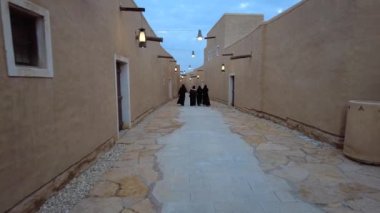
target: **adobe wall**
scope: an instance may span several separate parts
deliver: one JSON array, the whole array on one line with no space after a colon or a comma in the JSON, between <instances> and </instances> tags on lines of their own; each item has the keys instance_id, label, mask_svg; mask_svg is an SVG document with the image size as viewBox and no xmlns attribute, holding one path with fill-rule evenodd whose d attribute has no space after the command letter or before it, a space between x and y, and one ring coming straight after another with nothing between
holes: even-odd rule
<instances>
[{"instance_id":1,"label":"adobe wall","mask_svg":"<svg viewBox=\"0 0 380 213\"><path fill-rule=\"evenodd\" d=\"M235 105L240 108L266 114L283 120L296 126L300 124L324 134L331 135L336 143L342 143L341 139L344 135L345 127L346 109L348 101L353 99L366 100L380 100L380 62L376 56L380 51L380 41L378 37L380 29L377 25L380 20L380 2L375 0L355 1L325 0L308 0L302 2L280 15L259 26L249 35L223 50L223 53L234 53L234 55L242 55L252 53L252 58L232 60L227 57L217 57L211 61L205 61L206 73L206 81L210 86L210 94L213 98L227 102L228 98L228 81L229 75L234 74L236 84ZM221 73L219 67L222 63L226 63L227 73Z\"/></svg>"},{"instance_id":2,"label":"adobe wall","mask_svg":"<svg viewBox=\"0 0 380 213\"><path fill-rule=\"evenodd\" d=\"M157 59L158 54L167 54L158 43L149 42L147 49L138 49L134 33L140 26L140 13L119 12L119 0L85 1L64 1L32 0L37 4L49 10L50 14L54 72L54 78L36 78L8 77L2 28L0 23L0 100L0 169L0 212L5 211L85 157L105 142L115 140L118 134L117 117L117 105L115 73L115 54L129 58L130 67L131 105L132 122L146 111L169 100L168 79L173 78L173 90L177 91L178 79L173 73L174 64L165 59ZM121 2L127 6L135 5L131 0Z\"/></svg>"},{"instance_id":3,"label":"adobe wall","mask_svg":"<svg viewBox=\"0 0 380 213\"><path fill-rule=\"evenodd\" d=\"M347 104L349 100L358 99L379 100L380 96L378 92L380 88L380 62L376 56L380 50L380 42L378 38L380 28L376 27L380 19L380 15L377 11L380 7L380 2L373 0L357 1L342 1L312 0L306 2L283 16L267 24L265 47L265 59L263 68L265 75L263 82L263 111L283 118L287 117L312 126L335 135L344 136L344 130Z\"/></svg>"}]
</instances>

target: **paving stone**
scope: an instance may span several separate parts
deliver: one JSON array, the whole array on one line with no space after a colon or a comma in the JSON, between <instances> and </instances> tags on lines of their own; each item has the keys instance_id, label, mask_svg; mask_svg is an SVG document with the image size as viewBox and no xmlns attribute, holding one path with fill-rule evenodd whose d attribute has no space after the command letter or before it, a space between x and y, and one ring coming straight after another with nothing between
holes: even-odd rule
<instances>
[{"instance_id":1,"label":"paving stone","mask_svg":"<svg viewBox=\"0 0 380 213\"><path fill-rule=\"evenodd\" d=\"M350 200L345 203L351 208L351 209L368 213L378 213L380 208L380 203L370 199L366 198L361 198L363 199Z\"/></svg>"},{"instance_id":2,"label":"paving stone","mask_svg":"<svg viewBox=\"0 0 380 213\"><path fill-rule=\"evenodd\" d=\"M287 191L275 191L276 196L278 197L280 201L285 202L295 202L299 200L295 198L292 194Z\"/></svg>"},{"instance_id":3,"label":"paving stone","mask_svg":"<svg viewBox=\"0 0 380 213\"><path fill-rule=\"evenodd\" d=\"M322 213L323 211L309 204L301 202L262 202L264 203L260 203L261 207L265 210L262 212L269 213Z\"/></svg>"},{"instance_id":4,"label":"paving stone","mask_svg":"<svg viewBox=\"0 0 380 213\"><path fill-rule=\"evenodd\" d=\"M135 176L131 176L129 177L125 177L122 179L118 180L118 182L120 185L120 187L116 195L120 197L130 197L143 198L147 196L148 190L147 186L137 177Z\"/></svg>"},{"instance_id":5,"label":"paving stone","mask_svg":"<svg viewBox=\"0 0 380 213\"><path fill-rule=\"evenodd\" d=\"M92 190L90 192L90 196L99 197L114 197L116 193L119 188L119 186L118 184L107 181L103 181L96 183Z\"/></svg>"},{"instance_id":6,"label":"paving stone","mask_svg":"<svg viewBox=\"0 0 380 213\"><path fill-rule=\"evenodd\" d=\"M214 207L212 203L210 202L204 202L200 203L180 202L169 202L164 204L162 212L167 213L193 213L197 212L202 213L215 213Z\"/></svg>"},{"instance_id":7,"label":"paving stone","mask_svg":"<svg viewBox=\"0 0 380 213\"><path fill-rule=\"evenodd\" d=\"M268 151L282 151L289 150L289 148L285 146L279 144L269 143L263 143L259 145L256 149L258 151L263 151L261 150Z\"/></svg>"},{"instance_id":8,"label":"paving stone","mask_svg":"<svg viewBox=\"0 0 380 213\"><path fill-rule=\"evenodd\" d=\"M131 208L134 212L135 213L153 213L157 212L154 206L149 199L142 200L144 201L139 202L131 207Z\"/></svg>"},{"instance_id":9,"label":"paving stone","mask_svg":"<svg viewBox=\"0 0 380 213\"><path fill-rule=\"evenodd\" d=\"M120 198L111 197L113 198L88 198L83 200L78 204L77 204L71 212L72 213L92 213L96 212L113 213L119 213L123 210L122 201Z\"/></svg>"},{"instance_id":10,"label":"paving stone","mask_svg":"<svg viewBox=\"0 0 380 213\"><path fill-rule=\"evenodd\" d=\"M281 177L289 181L294 183L297 182L301 182L305 180L305 179L309 177L310 173L307 169L303 168L297 164L295 163L291 163L288 165L284 166L277 170L272 171L271 174Z\"/></svg>"}]
</instances>

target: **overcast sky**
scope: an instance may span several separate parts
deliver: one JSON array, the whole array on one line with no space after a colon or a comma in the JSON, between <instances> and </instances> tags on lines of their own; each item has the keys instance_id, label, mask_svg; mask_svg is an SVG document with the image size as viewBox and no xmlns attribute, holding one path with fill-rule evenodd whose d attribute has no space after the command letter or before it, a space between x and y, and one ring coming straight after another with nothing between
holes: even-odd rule
<instances>
[{"instance_id":1,"label":"overcast sky","mask_svg":"<svg viewBox=\"0 0 380 213\"><path fill-rule=\"evenodd\" d=\"M263 14L267 21L290 7L301 0L135 0L138 6L146 9L144 15L157 35L164 38L163 47L177 59L177 63L181 65L181 70L189 71L188 67L197 68L203 64L203 51L206 45L206 40L200 42L195 39L199 28L201 29L204 37L208 32L222 16L225 13L246 13ZM194 49L196 57L192 59L191 54Z\"/></svg>"}]
</instances>

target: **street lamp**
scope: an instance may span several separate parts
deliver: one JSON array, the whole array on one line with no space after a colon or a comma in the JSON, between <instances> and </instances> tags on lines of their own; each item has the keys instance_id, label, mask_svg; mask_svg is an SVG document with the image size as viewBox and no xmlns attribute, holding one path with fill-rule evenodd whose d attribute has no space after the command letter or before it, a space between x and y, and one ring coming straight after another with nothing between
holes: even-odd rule
<instances>
[{"instance_id":1,"label":"street lamp","mask_svg":"<svg viewBox=\"0 0 380 213\"><path fill-rule=\"evenodd\" d=\"M202 41L203 39L203 38L200 28L198 31L197 39L198 41Z\"/></svg>"}]
</instances>

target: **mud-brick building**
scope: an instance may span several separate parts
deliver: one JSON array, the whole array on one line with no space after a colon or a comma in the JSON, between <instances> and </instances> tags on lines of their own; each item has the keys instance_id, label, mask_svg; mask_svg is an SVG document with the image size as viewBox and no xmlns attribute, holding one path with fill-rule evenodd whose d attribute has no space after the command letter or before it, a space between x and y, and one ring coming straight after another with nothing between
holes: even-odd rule
<instances>
[{"instance_id":1,"label":"mud-brick building","mask_svg":"<svg viewBox=\"0 0 380 213\"><path fill-rule=\"evenodd\" d=\"M100 0L94 1L78 0L53 1L49 0L1 0L0 51L0 213L8 210L39 189L53 189L69 179L82 167L84 162L92 160L97 153L111 146L118 137L119 130L132 126L145 114L169 100L176 94L179 74L174 72L175 61L168 58L169 54L162 48L159 42L147 41L147 48L140 48L136 37L140 28L144 28L148 37L156 37L141 13L121 10L121 7L137 8L133 0Z\"/></svg>"},{"instance_id":2,"label":"mud-brick building","mask_svg":"<svg viewBox=\"0 0 380 213\"><path fill-rule=\"evenodd\" d=\"M267 21L262 21L262 17L257 16L225 14L207 35L214 39L208 39L205 51L205 62L202 68L205 72L206 81L210 89L210 96L215 100L221 101L246 111L275 120L300 129L309 134L329 142L341 145L345 134L347 108L349 100L361 100L380 101L380 61L378 57L380 53L380 30L378 26L380 21L380 0L304 0L281 14ZM221 69L223 63L226 66L223 73Z\"/></svg>"}]
</instances>

